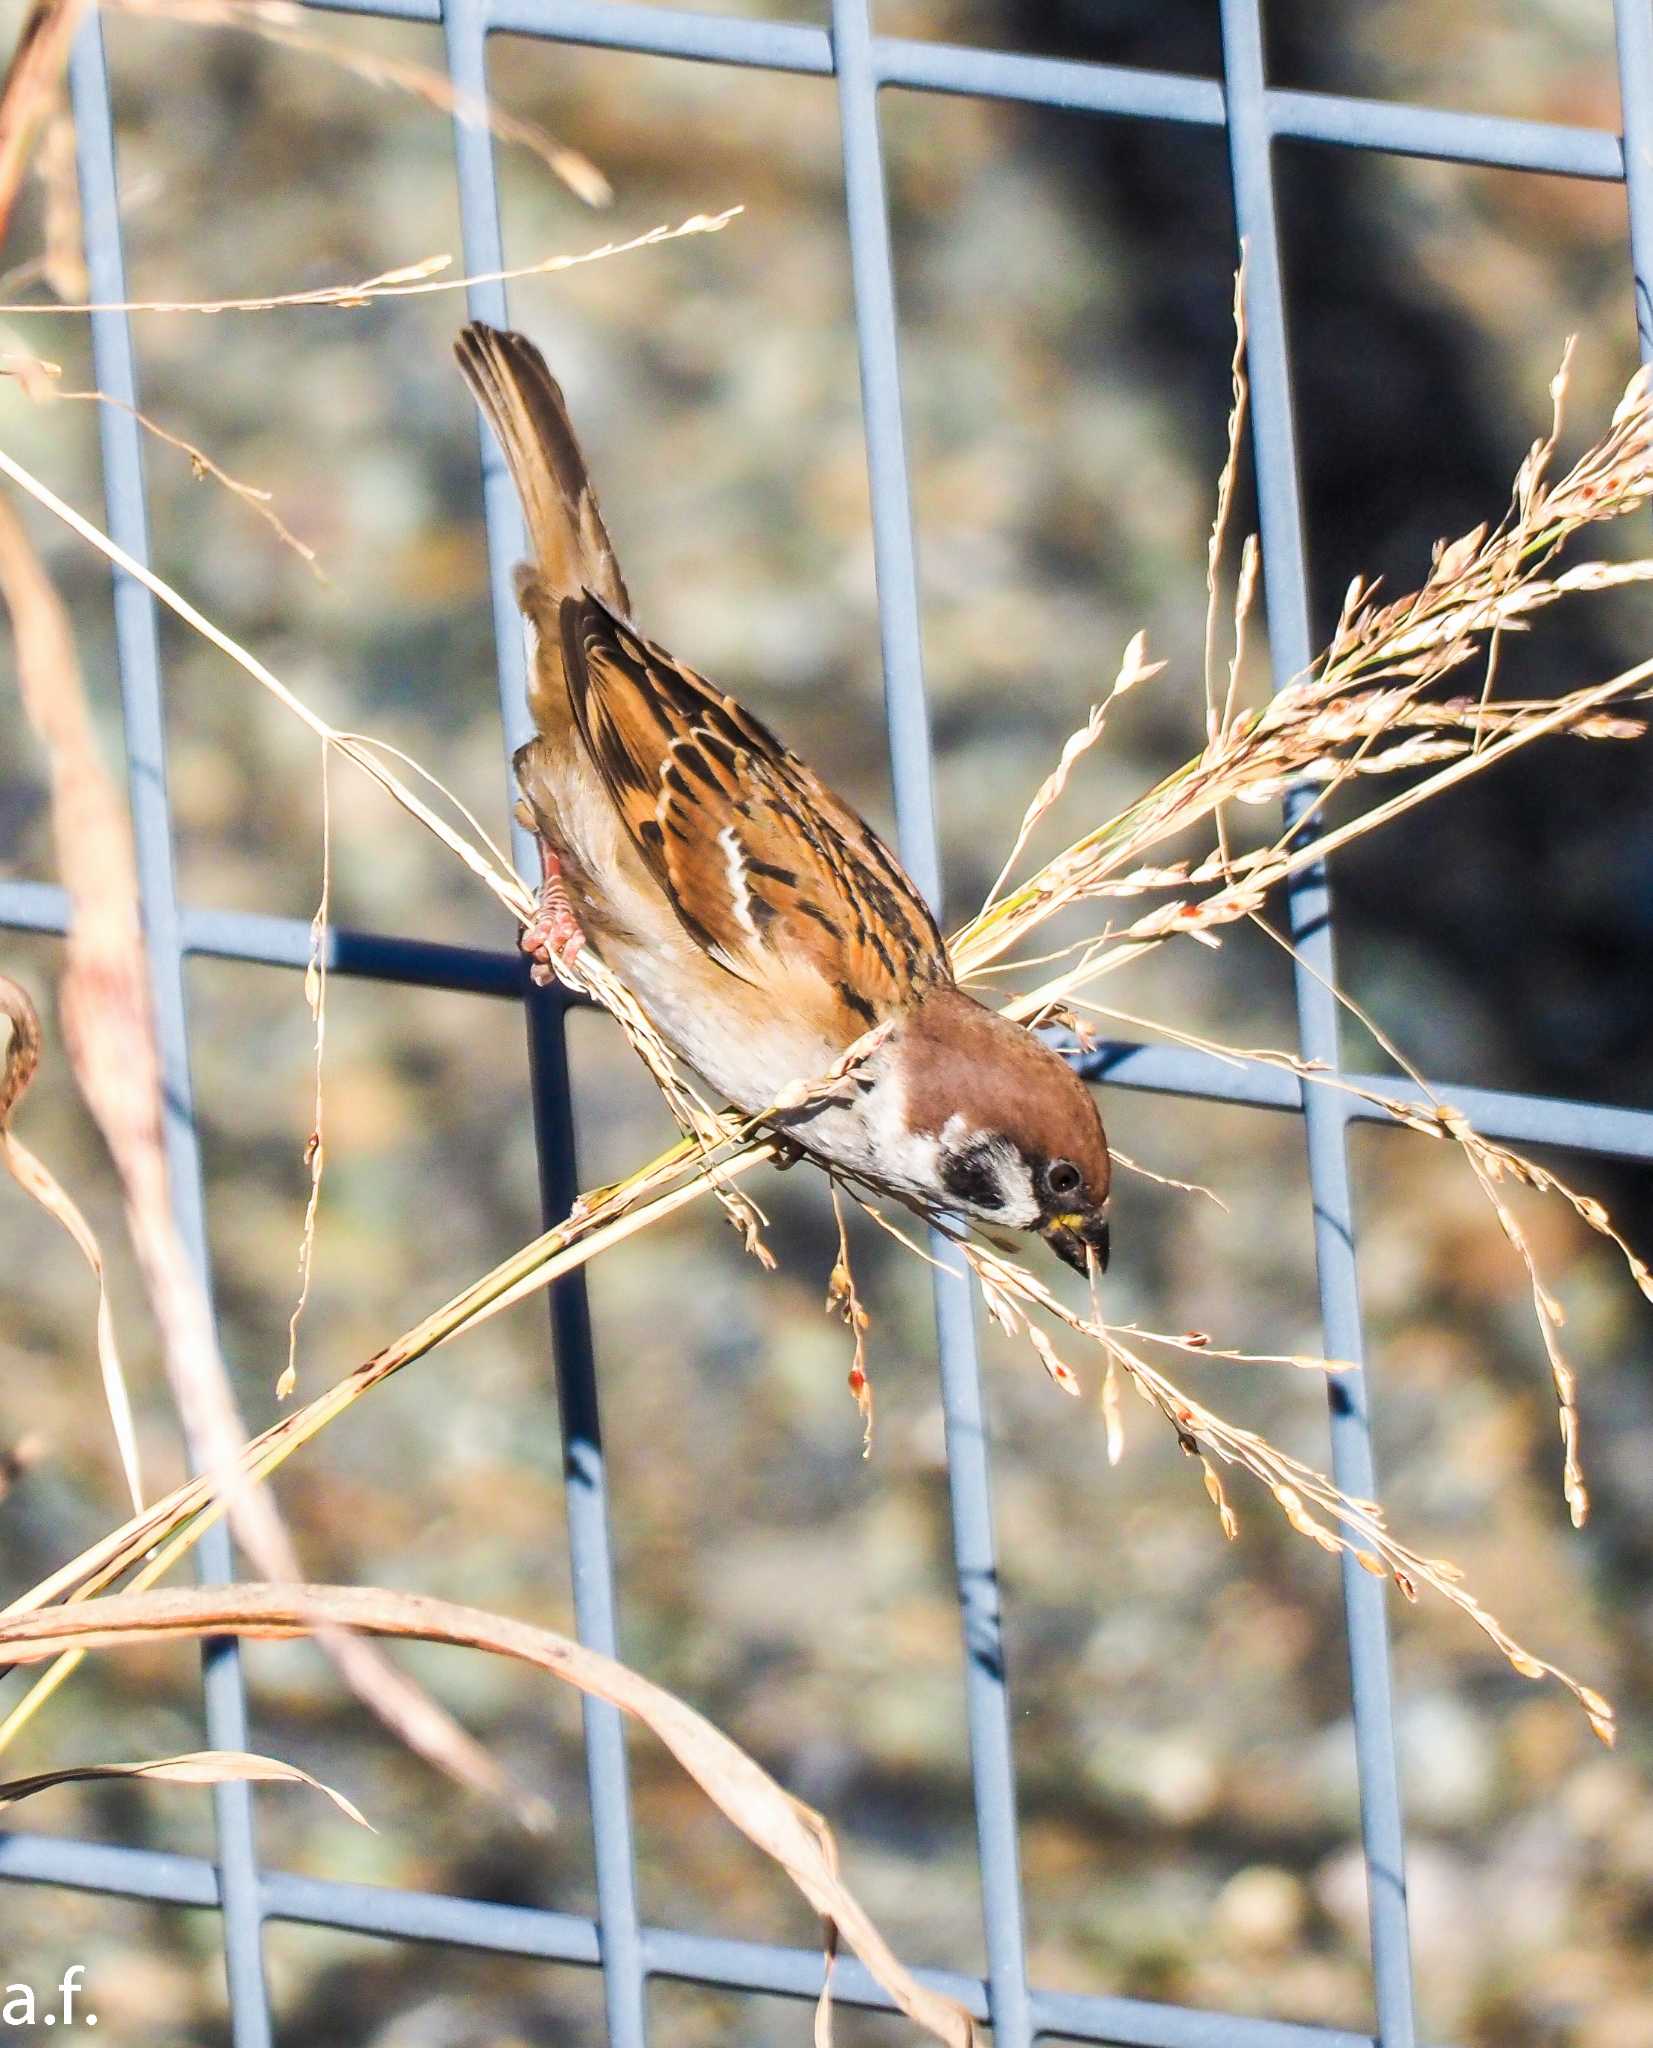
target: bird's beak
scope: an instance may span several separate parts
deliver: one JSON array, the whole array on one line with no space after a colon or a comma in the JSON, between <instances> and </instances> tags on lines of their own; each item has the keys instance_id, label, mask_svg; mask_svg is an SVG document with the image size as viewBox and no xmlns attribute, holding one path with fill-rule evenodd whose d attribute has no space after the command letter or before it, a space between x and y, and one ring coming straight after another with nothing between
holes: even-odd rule
<instances>
[{"instance_id":1,"label":"bird's beak","mask_svg":"<svg viewBox=\"0 0 1653 2048\"><path fill-rule=\"evenodd\" d=\"M1059 1258L1080 1274L1089 1274L1093 1255L1098 1271L1105 1271L1108 1265L1110 1250L1110 1226L1106 1214L1101 1212L1084 1213L1070 1212L1057 1215L1039 1227L1040 1233Z\"/></svg>"}]
</instances>

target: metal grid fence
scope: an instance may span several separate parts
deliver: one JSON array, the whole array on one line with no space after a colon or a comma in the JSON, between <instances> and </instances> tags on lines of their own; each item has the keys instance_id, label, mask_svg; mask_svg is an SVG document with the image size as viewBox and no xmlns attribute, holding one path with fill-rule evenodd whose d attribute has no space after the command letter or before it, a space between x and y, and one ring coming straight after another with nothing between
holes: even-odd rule
<instances>
[{"instance_id":1,"label":"metal grid fence","mask_svg":"<svg viewBox=\"0 0 1653 2048\"><path fill-rule=\"evenodd\" d=\"M1220 0L1222 81L880 37L866 0L833 0L830 30L598 0L310 0L336 11L442 24L454 84L481 94L490 32L837 79L896 811L904 860L934 899L938 865L878 94L886 87L983 97L1127 118L1227 129L1236 225L1249 247L1250 358L1265 587L1277 682L1302 670L1312 653L1272 154L1277 138L1625 183L1641 351L1653 357L1653 0L1614 0L1624 134L1278 89L1266 81L1260 0ZM1415 2030L1384 1589L1345 1558L1344 1585L1373 1951L1376 2036L1040 1989L1027 1979L1010 1716L990 1504L987 1435L966 1285L941 1274L935 1293L986 1941L986 1980L926 1972L994 2028L1000 2048L1025 2048L1037 2038L1175 2048L1414 2048ZM809 2000L822 1981L819 1953L642 1925L637 1900L625 1746L619 1714L588 1700L585 1735L596 1864L597 1918L300 1877L259 1864L247 1785L216 1787L217 1857L209 1860L29 1834L0 1835L0 1877L220 1911L235 2048L263 2048L275 2039L261 1964L261 1923L283 1920L600 1969L613 2048L643 2048L651 1977ZM305 921L193 910L176 897L155 608L143 586L117 572L114 598L129 781L166 1091L166 1137L178 1221L206 1273L201 1162L192 1118L184 966L192 954L302 968L310 945ZM1081 1070L1110 1084L1296 1111L1305 1121L1325 1343L1328 1354L1358 1361L1362 1342L1345 1126L1379 1113L1339 1092L1309 1091L1273 1067L1236 1067L1190 1050L1112 1043L1088 1055ZM551 1309L564 1436L574 1605L581 1640L613 1653L617 1626L608 1501L586 1298L577 1276L556 1289ZM100 26L94 15L78 38L70 66L92 299L125 298L114 135ZM1489 1137L1653 1160L1653 1114L1453 1087L1452 1094ZM518 958L338 929L331 935L332 972L516 998L526 986ZM562 1001L550 990L527 1001L543 1197L556 1216L575 1193ZM486 435L482 459L506 748L525 737L521 637L508 577L522 538L509 479ZM1301 1051L1332 1068L1338 1052L1329 905L1322 876L1304 875L1291 894ZM148 560L140 430L131 416L107 407L100 416L109 532L137 559ZM490 137L459 124L455 136L465 261L473 274L504 268ZM1336 1480L1358 1496L1373 1492L1367 1385L1358 1373L1332 1383L1331 1429ZM246 1698L236 1646L220 1643L204 1655L205 1718L213 1747L246 1748ZM91 318L98 385L131 405L139 398L129 321L111 311ZM0 927L61 933L67 909L61 890L13 880L0 883ZM833 1981L844 2002L886 2010L890 2001L857 1964L842 1962ZM201 1546L204 1577L233 1576L223 1529ZM503 324L503 286L473 288L471 313ZM537 870L520 832L514 851L525 875Z\"/></svg>"}]
</instances>

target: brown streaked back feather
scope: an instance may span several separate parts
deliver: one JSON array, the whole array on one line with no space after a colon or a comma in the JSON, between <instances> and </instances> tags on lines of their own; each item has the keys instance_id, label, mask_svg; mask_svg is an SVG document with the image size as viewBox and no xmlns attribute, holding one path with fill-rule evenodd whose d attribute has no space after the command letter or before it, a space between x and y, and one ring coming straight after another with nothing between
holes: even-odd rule
<instances>
[{"instance_id":1,"label":"brown streaked back feather","mask_svg":"<svg viewBox=\"0 0 1653 2048\"><path fill-rule=\"evenodd\" d=\"M629 598L560 390L538 349L522 335L472 322L459 336L454 350L464 376L500 443L522 503L534 560L518 571L518 599L539 633L540 647L530 684L531 707L541 731L566 725L558 611L562 601L590 589L622 617L629 614Z\"/></svg>"},{"instance_id":2,"label":"brown streaked back feather","mask_svg":"<svg viewBox=\"0 0 1653 2048\"><path fill-rule=\"evenodd\" d=\"M730 972L791 1001L818 979L849 1019L851 1038L951 976L943 941L924 899L877 835L806 766L734 700L637 633L594 592L562 606L563 659L578 729L633 842L689 933Z\"/></svg>"}]
</instances>

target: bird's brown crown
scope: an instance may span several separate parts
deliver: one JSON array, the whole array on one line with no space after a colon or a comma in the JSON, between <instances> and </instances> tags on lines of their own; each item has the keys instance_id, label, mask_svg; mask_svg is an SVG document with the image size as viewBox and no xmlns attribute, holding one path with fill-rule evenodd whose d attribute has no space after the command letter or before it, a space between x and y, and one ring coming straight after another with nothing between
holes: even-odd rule
<instances>
[{"instance_id":1,"label":"bird's brown crown","mask_svg":"<svg viewBox=\"0 0 1653 2048\"><path fill-rule=\"evenodd\" d=\"M1063 1158L1079 1168L1089 1205L1099 1207L1106 1199L1112 1174L1101 1119L1090 1090L1056 1052L1017 1023L992 1012L954 986L937 987L922 1000L905 1029L908 1121L915 1130L939 1135L952 1116L959 1115L975 1130L994 1133L1012 1141L1032 1166Z\"/></svg>"}]
</instances>

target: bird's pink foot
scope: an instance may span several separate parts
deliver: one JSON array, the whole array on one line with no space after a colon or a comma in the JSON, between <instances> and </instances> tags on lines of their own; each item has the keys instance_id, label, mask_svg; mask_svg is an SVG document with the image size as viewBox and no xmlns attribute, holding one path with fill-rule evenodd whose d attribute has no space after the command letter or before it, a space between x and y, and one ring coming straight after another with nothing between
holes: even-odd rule
<instances>
[{"instance_id":1,"label":"bird's pink foot","mask_svg":"<svg viewBox=\"0 0 1653 2048\"><path fill-rule=\"evenodd\" d=\"M536 917L524 928L519 941L520 949L532 959L532 978L537 986L550 985L558 966L570 968L586 941L564 884L559 858L542 838L540 842L542 877Z\"/></svg>"}]
</instances>

